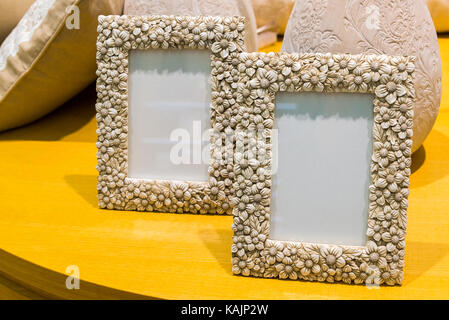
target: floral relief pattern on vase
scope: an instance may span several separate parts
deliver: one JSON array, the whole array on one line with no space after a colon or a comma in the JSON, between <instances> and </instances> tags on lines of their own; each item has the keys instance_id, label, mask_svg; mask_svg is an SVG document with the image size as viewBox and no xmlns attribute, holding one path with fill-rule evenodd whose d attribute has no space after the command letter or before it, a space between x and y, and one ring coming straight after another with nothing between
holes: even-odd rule
<instances>
[{"instance_id":1,"label":"floral relief pattern on vase","mask_svg":"<svg viewBox=\"0 0 449 320\"><path fill-rule=\"evenodd\" d=\"M440 102L442 81L441 66L438 43L434 26L424 0L400 0L394 1L372 0L354 0L336 1L320 0L316 1L306 0L298 0L295 5L286 31L282 51L291 52L328 52L337 53L341 52L355 54L361 53L374 54L406 55L415 56L417 69L415 82L416 94L416 100L414 112L414 125L413 152L418 149L430 131L437 116Z\"/></svg>"},{"instance_id":2,"label":"floral relief pattern on vase","mask_svg":"<svg viewBox=\"0 0 449 320\"><path fill-rule=\"evenodd\" d=\"M322 17L327 10L328 0L319 0L315 1L305 1L301 7L301 11L294 10L291 19L297 23L296 25L301 27L292 29L290 38L288 35L289 29L287 29L282 51L288 51L283 49L286 47L297 51L308 52L329 52L334 45L340 45L342 40L330 29L320 29L320 24ZM288 43L289 39L296 43ZM300 50L294 45L298 46L300 43Z\"/></svg>"}]
</instances>

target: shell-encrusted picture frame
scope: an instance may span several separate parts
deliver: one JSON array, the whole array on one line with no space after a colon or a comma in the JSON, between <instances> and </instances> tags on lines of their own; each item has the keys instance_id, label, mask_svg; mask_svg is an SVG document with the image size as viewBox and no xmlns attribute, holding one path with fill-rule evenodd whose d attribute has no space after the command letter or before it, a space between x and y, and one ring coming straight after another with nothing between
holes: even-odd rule
<instances>
[{"instance_id":1,"label":"shell-encrusted picture frame","mask_svg":"<svg viewBox=\"0 0 449 320\"><path fill-rule=\"evenodd\" d=\"M406 225L411 157L414 92L413 77L415 68L414 57L377 55L256 53L240 53L238 67L240 73L238 88L237 141L242 141L236 148L234 171L235 175L233 205L233 219L232 272L237 275L297 280L296 279L325 282L344 282L350 284L381 284L394 285L402 283L404 262ZM270 221L272 142L272 130L274 126L275 94L282 91L289 92L347 92L370 93L374 95L373 108L373 146L370 166L369 203L366 246L355 246L270 240ZM239 139L238 134L252 132L248 128L256 128L262 132L262 139L257 140L256 147L263 150L264 157L252 159L255 149L247 144L253 139ZM326 201L324 194L321 200Z\"/></svg>"},{"instance_id":2,"label":"shell-encrusted picture frame","mask_svg":"<svg viewBox=\"0 0 449 320\"><path fill-rule=\"evenodd\" d=\"M98 195L99 207L110 209L167 212L176 213L231 214L229 197L233 190L233 165L218 157L211 157L209 165L209 182L203 182L128 179L128 59L130 50L173 49L192 49L211 50L211 91L212 102L210 112L211 126L223 134L229 126L224 119L229 119L232 105L235 104L235 89L238 71L234 67L238 54L244 51L244 29L245 17L224 17L150 16L99 16L97 46L97 92L96 115L97 123ZM211 142L211 155L215 150Z\"/></svg>"}]
</instances>

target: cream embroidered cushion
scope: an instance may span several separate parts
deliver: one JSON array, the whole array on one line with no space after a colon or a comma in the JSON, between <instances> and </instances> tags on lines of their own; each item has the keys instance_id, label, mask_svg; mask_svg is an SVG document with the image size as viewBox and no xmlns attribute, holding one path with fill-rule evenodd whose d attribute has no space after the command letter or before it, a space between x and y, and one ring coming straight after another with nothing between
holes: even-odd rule
<instances>
[{"instance_id":1,"label":"cream embroidered cushion","mask_svg":"<svg viewBox=\"0 0 449 320\"><path fill-rule=\"evenodd\" d=\"M427 0L427 4L435 25L436 31L439 32L449 32L449 0Z\"/></svg>"},{"instance_id":2,"label":"cream embroidered cushion","mask_svg":"<svg viewBox=\"0 0 449 320\"><path fill-rule=\"evenodd\" d=\"M0 131L16 127L37 119L62 104L84 88L95 79L96 32L98 15L121 14L123 9L123 0L36 0L32 5L18 24L1 45L0 50ZM76 28L77 14L79 8L79 29Z\"/></svg>"},{"instance_id":3,"label":"cream embroidered cushion","mask_svg":"<svg viewBox=\"0 0 449 320\"><path fill-rule=\"evenodd\" d=\"M0 45L10 32L11 32L21 19L24 14L34 1L35 0L0 0Z\"/></svg>"}]
</instances>

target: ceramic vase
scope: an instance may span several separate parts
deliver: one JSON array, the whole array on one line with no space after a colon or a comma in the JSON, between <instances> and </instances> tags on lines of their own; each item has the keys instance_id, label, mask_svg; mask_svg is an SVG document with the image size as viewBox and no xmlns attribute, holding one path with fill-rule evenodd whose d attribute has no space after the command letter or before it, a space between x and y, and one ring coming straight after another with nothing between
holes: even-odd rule
<instances>
[{"instance_id":1,"label":"ceramic vase","mask_svg":"<svg viewBox=\"0 0 449 320\"><path fill-rule=\"evenodd\" d=\"M414 134L412 151L416 151L421 145L431 129L437 116L441 97L442 76L440 55L435 28L428 10L425 0L396 0L392 1L378 0L296 0L285 34L282 51L289 52L324 52L357 54L362 53L398 55L411 55L416 57L416 65L417 69L415 81L416 99L414 113Z\"/></svg>"}]
</instances>

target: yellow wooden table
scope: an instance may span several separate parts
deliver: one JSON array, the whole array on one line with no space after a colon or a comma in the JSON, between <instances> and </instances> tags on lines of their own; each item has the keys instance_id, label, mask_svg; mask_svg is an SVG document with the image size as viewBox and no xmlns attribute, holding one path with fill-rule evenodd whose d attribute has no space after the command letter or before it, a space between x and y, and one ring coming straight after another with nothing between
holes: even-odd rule
<instances>
[{"instance_id":1,"label":"yellow wooden table","mask_svg":"<svg viewBox=\"0 0 449 320\"><path fill-rule=\"evenodd\" d=\"M375 290L360 286L249 278L233 276L231 272L230 251L232 236L230 216L207 216L108 211L97 209L96 192L96 160L94 107L95 97L93 86L52 114L29 126L0 134L0 298L88 298L251 299L397 299L449 298L449 68L449 38L440 38L444 74L442 103L439 116L432 132L413 158L404 283L402 287L383 287ZM79 266L81 282L79 290L66 290L66 268L71 265Z\"/></svg>"}]
</instances>

